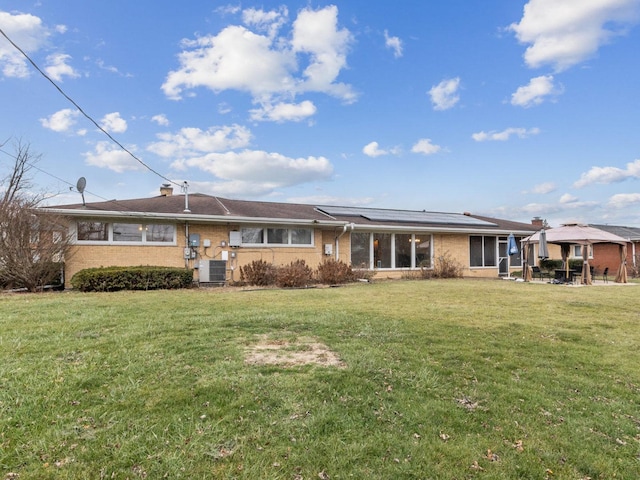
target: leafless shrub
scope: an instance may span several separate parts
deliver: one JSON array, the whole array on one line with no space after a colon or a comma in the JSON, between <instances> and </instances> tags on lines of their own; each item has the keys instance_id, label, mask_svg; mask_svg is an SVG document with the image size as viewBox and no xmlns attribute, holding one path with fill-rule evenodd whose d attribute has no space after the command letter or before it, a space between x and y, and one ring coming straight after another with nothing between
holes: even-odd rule
<instances>
[{"instance_id":1,"label":"leafless shrub","mask_svg":"<svg viewBox=\"0 0 640 480\"><path fill-rule=\"evenodd\" d=\"M273 264L260 260L255 260L247 265L240 268L241 282L251 285L262 286L268 286L276 284L277 269Z\"/></svg>"},{"instance_id":2,"label":"leafless shrub","mask_svg":"<svg viewBox=\"0 0 640 480\"><path fill-rule=\"evenodd\" d=\"M351 267L344 262L333 259L325 259L318 267L317 272L318 282L331 285L336 284L342 284L354 281L355 279L355 274Z\"/></svg>"},{"instance_id":3,"label":"leafless shrub","mask_svg":"<svg viewBox=\"0 0 640 480\"><path fill-rule=\"evenodd\" d=\"M301 258L292 262L288 265L282 266L277 269L276 285L280 287L296 288L308 286L314 283L314 278L313 271Z\"/></svg>"}]
</instances>

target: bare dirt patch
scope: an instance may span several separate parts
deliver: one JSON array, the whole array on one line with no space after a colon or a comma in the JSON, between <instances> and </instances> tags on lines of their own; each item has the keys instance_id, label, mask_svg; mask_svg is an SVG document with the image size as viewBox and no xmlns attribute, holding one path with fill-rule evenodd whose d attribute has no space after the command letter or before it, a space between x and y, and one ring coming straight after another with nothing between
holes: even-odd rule
<instances>
[{"instance_id":1,"label":"bare dirt patch","mask_svg":"<svg viewBox=\"0 0 640 480\"><path fill-rule=\"evenodd\" d=\"M246 363L254 365L274 365L288 367L307 365L331 366L345 369L345 363L327 346L313 338L307 337L299 337L292 339L273 338L267 335L258 337L258 342L246 348Z\"/></svg>"}]
</instances>

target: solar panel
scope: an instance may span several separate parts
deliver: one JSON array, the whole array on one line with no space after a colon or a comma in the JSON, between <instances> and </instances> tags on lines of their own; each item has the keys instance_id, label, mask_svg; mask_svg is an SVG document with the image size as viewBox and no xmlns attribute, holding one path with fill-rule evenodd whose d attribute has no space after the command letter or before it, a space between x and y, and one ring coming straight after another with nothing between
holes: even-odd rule
<instances>
[{"instance_id":1,"label":"solar panel","mask_svg":"<svg viewBox=\"0 0 640 480\"><path fill-rule=\"evenodd\" d=\"M461 214L420 211L398 210L352 207L328 206L319 206L318 209L332 216L359 216L371 221L398 222L432 224L449 224L471 226L497 226L496 224Z\"/></svg>"}]
</instances>

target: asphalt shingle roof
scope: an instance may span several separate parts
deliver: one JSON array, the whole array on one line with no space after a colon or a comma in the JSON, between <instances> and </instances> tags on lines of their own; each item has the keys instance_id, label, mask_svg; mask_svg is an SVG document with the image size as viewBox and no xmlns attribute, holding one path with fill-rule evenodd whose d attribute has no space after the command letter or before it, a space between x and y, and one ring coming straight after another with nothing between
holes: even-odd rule
<instances>
[{"instance_id":1,"label":"asphalt shingle roof","mask_svg":"<svg viewBox=\"0 0 640 480\"><path fill-rule=\"evenodd\" d=\"M527 232L534 233L537 229L531 224L522 223L465 213L463 214L402 210L318 206L305 204L238 200L223 198L197 193L188 195L189 211L191 215L242 217L257 219L303 220L324 222L331 221L339 223L354 223L359 226L378 225L405 227L412 225L449 228L481 228L485 230ZM145 213L152 214L185 215L185 195L161 195L148 198L107 201L57 206L52 208L64 210L83 210L89 217L92 212Z\"/></svg>"}]
</instances>

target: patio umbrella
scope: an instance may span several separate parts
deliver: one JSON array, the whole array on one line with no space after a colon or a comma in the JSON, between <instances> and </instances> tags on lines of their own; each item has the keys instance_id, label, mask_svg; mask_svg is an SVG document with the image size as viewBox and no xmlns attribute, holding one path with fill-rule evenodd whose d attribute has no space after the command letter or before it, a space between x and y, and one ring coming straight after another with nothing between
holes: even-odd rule
<instances>
[{"instance_id":1,"label":"patio umbrella","mask_svg":"<svg viewBox=\"0 0 640 480\"><path fill-rule=\"evenodd\" d=\"M511 279L511 255L518 254L519 250L514 236L515 235L511 234L508 237L507 252L508 256L507 257L507 278Z\"/></svg>"},{"instance_id":2,"label":"patio umbrella","mask_svg":"<svg viewBox=\"0 0 640 480\"><path fill-rule=\"evenodd\" d=\"M508 238L508 254L510 255L514 255L519 253L518 247L515 238L513 234L510 234Z\"/></svg>"},{"instance_id":3,"label":"patio umbrella","mask_svg":"<svg viewBox=\"0 0 640 480\"><path fill-rule=\"evenodd\" d=\"M549 253L547 243L546 231L543 228L539 233L539 238L538 257L543 260L549 258Z\"/></svg>"}]
</instances>

